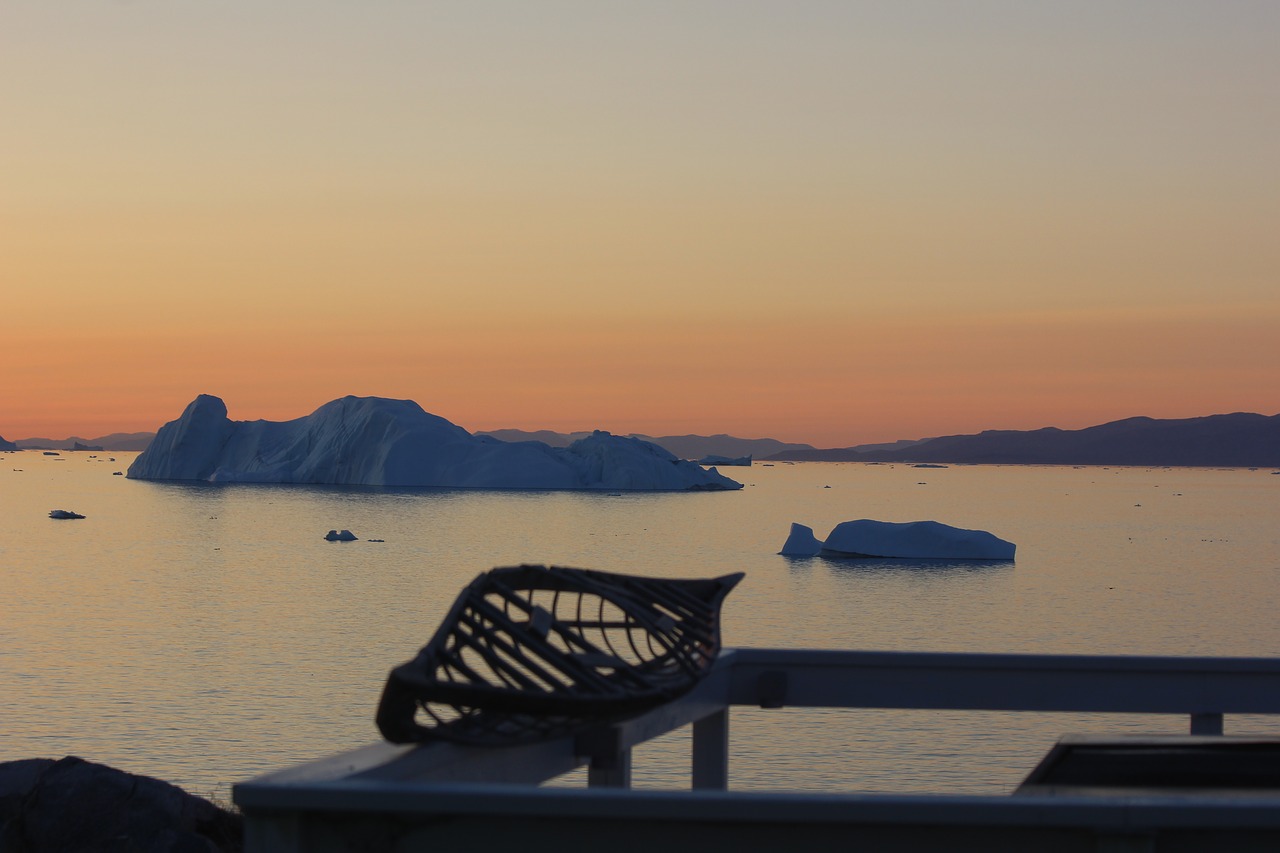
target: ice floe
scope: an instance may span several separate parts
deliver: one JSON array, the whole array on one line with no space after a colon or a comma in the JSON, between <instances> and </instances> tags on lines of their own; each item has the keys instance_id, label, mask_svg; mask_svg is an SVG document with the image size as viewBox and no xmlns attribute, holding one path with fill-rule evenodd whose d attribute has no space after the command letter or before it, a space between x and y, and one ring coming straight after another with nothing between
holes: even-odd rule
<instances>
[{"instance_id":1,"label":"ice floe","mask_svg":"<svg viewBox=\"0 0 1280 853\"><path fill-rule=\"evenodd\" d=\"M935 521L920 521L900 523L863 519L839 523L823 542L818 540L809 527L794 523L781 553L788 556L872 557L906 559L1014 560L1016 545L985 531L958 528Z\"/></svg>"}]
</instances>

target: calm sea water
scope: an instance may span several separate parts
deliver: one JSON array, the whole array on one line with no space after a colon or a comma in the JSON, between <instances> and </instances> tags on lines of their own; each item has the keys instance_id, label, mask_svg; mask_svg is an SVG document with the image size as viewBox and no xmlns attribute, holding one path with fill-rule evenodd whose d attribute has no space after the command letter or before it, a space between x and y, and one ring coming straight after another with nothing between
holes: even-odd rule
<instances>
[{"instance_id":1,"label":"calm sea water","mask_svg":"<svg viewBox=\"0 0 1280 853\"><path fill-rule=\"evenodd\" d=\"M726 646L1021 652L1280 655L1280 628L1275 617L1280 566L1280 474L1247 470L962 466L924 470L901 465L785 464L728 470L747 487L736 493L641 494L427 491L146 483L121 477L133 454L0 454L0 760L72 754L173 781L197 793L224 795L233 782L377 740L373 713L386 672L425 644L462 585L489 567L534 561L674 578L747 572L723 611ZM1012 789L1062 732L1184 732L1186 718L946 712L733 709L730 776L732 788L998 793ZM990 531L1019 545L1015 564L930 566L777 557L792 521L809 524L821 538L839 521L857 518L903 521L926 519ZM686 787L688 736L677 734L636 751L636 785ZM1227 720L1228 733L1280 734L1280 720L1237 716ZM361 541L333 544L321 538L330 528L350 528ZM79 511L85 520L50 521L54 507Z\"/></svg>"}]
</instances>

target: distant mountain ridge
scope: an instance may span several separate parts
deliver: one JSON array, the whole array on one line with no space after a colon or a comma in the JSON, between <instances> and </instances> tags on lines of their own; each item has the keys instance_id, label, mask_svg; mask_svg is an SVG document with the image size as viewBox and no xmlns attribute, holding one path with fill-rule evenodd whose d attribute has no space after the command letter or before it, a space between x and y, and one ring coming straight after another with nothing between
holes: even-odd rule
<instances>
[{"instance_id":1,"label":"distant mountain ridge","mask_svg":"<svg viewBox=\"0 0 1280 853\"><path fill-rule=\"evenodd\" d=\"M527 441L539 441L554 447L565 447L577 440L590 435L592 431L581 431L570 433L561 433L549 430L528 431L516 429L500 429L489 431L476 431L474 435L487 435L499 440L508 442Z\"/></svg>"},{"instance_id":2,"label":"distant mountain ridge","mask_svg":"<svg viewBox=\"0 0 1280 853\"><path fill-rule=\"evenodd\" d=\"M691 435L655 437L632 433L627 437L636 438L660 446L679 458L696 460L712 455L733 458L751 456L758 458L789 451L814 451L813 445L783 442L772 438L748 439L722 434L710 436ZM564 447L581 438L588 436L591 432L560 433L548 430L528 431L513 429L476 432L477 435L488 435L502 441L523 441L534 440L558 447Z\"/></svg>"},{"instance_id":3,"label":"distant mountain ridge","mask_svg":"<svg viewBox=\"0 0 1280 853\"><path fill-rule=\"evenodd\" d=\"M785 442L769 438L747 439L721 434L710 436L693 435L654 437L640 434L628 436L656 444L683 459L698 459L711 455L734 457L751 455L757 458L792 450L815 450L811 444ZM155 437L155 432L137 432L133 433L117 433L90 439L74 436L63 439L36 437L7 442L0 438L0 449L73 450L77 443L90 447L100 447L105 451L144 451ZM475 435L487 435L502 441L539 441L554 447L567 447L574 442L592 435L593 430L564 433L547 430L530 431L515 429L500 429L489 431L477 431Z\"/></svg>"},{"instance_id":4,"label":"distant mountain ridge","mask_svg":"<svg viewBox=\"0 0 1280 853\"><path fill-rule=\"evenodd\" d=\"M111 451L124 451L145 450L155 436L155 432L137 432L135 433L116 433L96 438L88 439L77 436L72 436L65 439L34 438L20 439L14 442L19 449L57 450L75 450L78 443L84 449Z\"/></svg>"},{"instance_id":5,"label":"distant mountain ridge","mask_svg":"<svg viewBox=\"0 0 1280 853\"><path fill-rule=\"evenodd\" d=\"M722 434L651 437L640 433L630 436L659 445L682 459L699 459L712 455L786 461L863 461L951 463L1113 465L1240 467L1280 467L1280 417L1249 413L1231 413L1184 419L1161 419L1134 417L1076 430L1048 427L1035 430L989 430L977 433L826 449L768 438L746 439ZM152 432L118 433L90 439L74 436L63 439L31 438L8 442L0 437L0 449L70 450L78 443L111 451L145 450L155 436ZM505 441L538 441L561 448L592 434L588 431L567 433L502 429L476 432Z\"/></svg>"},{"instance_id":6,"label":"distant mountain ridge","mask_svg":"<svg viewBox=\"0 0 1280 853\"><path fill-rule=\"evenodd\" d=\"M1268 416L1252 413L1232 413L1185 419L1128 418L1078 430L1064 430L1052 427L1029 431L991 430L974 435L953 435L928 439L902 449L873 450L852 448L805 451L785 451L768 458L789 461L837 461L999 464L1051 464L1230 467L1280 467L1280 415Z\"/></svg>"}]
</instances>

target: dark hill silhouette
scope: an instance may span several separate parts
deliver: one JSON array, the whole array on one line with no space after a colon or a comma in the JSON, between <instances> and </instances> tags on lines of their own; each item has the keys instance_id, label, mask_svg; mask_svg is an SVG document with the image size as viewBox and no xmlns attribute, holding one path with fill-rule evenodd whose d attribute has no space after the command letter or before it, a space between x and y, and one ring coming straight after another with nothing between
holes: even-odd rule
<instances>
[{"instance_id":1,"label":"dark hill silhouette","mask_svg":"<svg viewBox=\"0 0 1280 853\"><path fill-rule=\"evenodd\" d=\"M735 458L751 455L757 457L789 450L813 450L812 446L807 444L789 443L770 438L748 439L722 434L710 436L690 435L656 437L632 432L629 436L658 445L680 458L695 460L714 455ZM588 432L560 433L548 430L528 431L516 429L502 429L477 432L504 441L538 440L552 446L565 447L577 439L592 435Z\"/></svg>"},{"instance_id":2,"label":"dark hill silhouette","mask_svg":"<svg viewBox=\"0 0 1280 853\"><path fill-rule=\"evenodd\" d=\"M116 433L91 439L86 439L79 436L73 436L63 439L54 439L39 437L20 439L15 442L21 449L56 450L91 450L122 451L145 450L156 434L152 432L138 432L136 433Z\"/></svg>"},{"instance_id":3,"label":"dark hill silhouette","mask_svg":"<svg viewBox=\"0 0 1280 853\"><path fill-rule=\"evenodd\" d=\"M1135 417L1078 430L1064 430L1051 427L1029 431L991 430L975 435L952 435L930 439L905 449L860 451L854 448L783 452L769 458L798 461L875 461L949 463L1250 467L1280 467L1280 417L1249 413L1236 413L1186 419L1159 420L1146 417Z\"/></svg>"}]
</instances>

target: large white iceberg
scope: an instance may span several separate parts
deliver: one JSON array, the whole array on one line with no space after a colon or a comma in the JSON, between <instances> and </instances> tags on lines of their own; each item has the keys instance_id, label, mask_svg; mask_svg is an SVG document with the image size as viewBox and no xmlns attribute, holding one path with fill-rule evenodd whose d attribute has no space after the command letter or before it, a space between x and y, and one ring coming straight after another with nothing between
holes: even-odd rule
<instances>
[{"instance_id":1,"label":"large white iceberg","mask_svg":"<svg viewBox=\"0 0 1280 853\"><path fill-rule=\"evenodd\" d=\"M932 521L897 523L862 519L839 523L824 541L817 540L810 528L794 523L781 554L791 556L877 557L882 558L923 559L1014 560L1016 545L985 531L963 529Z\"/></svg>"},{"instance_id":2,"label":"large white iceberg","mask_svg":"<svg viewBox=\"0 0 1280 853\"><path fill-rule=\"evenodd\" d=\"M412 401L350 396L327 403L308 416L285 422L228 420L226 405L217 397L202 394L188 406L180 418L161 427L151 444L128 469L129 479L501 489L712 490L740 489L742 484L679 458L654 444L598 431L562 449L534 441L508 442L472 434L445 419L428 413Z\"/></svg>"}]
</instances>

